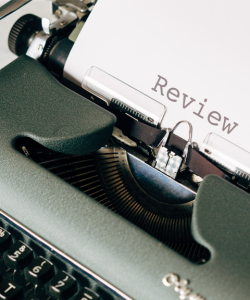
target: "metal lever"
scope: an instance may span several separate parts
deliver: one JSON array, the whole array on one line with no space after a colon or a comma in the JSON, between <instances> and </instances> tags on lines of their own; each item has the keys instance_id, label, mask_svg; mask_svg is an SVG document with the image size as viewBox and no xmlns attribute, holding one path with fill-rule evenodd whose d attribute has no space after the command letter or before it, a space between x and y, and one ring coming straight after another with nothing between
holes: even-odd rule
<instances>
[{"instance_id":1,"label":"metal lever","mask_svg":"<svg viewBox=\"0 0 250 300\"><path fill-rule=\"evenodd\" d=\"M180 121L175 125L173 129L165 129L166 133L163 139L162 140L155 162L156 162L155 167L157 169L174 179L177 177L177 174L183 163L185 163L187 158L188 153L189 145L192 145L192 126L190 122L186 121ZM189 138L187 143L184 149L182 156L176 155L174 152L170 151L165 147L170 134L174 132L174 130L182 123L187 123L189 126Z\"/></svg>"},{"instance_id":2,"label":"metal lever","mask_svg":"<svg viewBox=\"0 0 250 300\"><path fill-rule=\"evenodd\" d=\"M175 125L173 129L168 132L168 137L169 135L169 134L174 132L177 127L182 123L187 123L189 126L189 138L187 143L184 149L182 157L183 157L183 162L184 164L187 158L189 145L192 145L192 130L193 132L192 124L188 121L183 120L181 121L180 121Z\"/></svg>"},{"instance_id":3,"label":"metal lever","mask_svg":"<svg viewBox=\"0 0 250 300\"><path fill-rule=\"evenodd\" d=\"M43 32L44 30L45 34L50 35L51 33L50 27L51 23L49 19L47 18L42 18L42 24Z\"/></svg>"},{"instance_id":4,"label":"metal lever","mask_svg":"<svg viewBox=\"0 0 250 300\"><path fill-rule=\"evenodd\" d=\"M192 145L192 134L193 130L192 125L189 121L181 120L183 121L180 121L175 125L173 129L169 128L165 128L162 130L166 130L166 133L161 142L161 147L165 147L167 141L171 132L172 134L178 126L182 123L187 123L189 126L189 138L187 143L184 149L183 154L182 156L184 160L182 161L185 163L188 153L188 149L189 145Z\"/></svg>"}]
</instances>

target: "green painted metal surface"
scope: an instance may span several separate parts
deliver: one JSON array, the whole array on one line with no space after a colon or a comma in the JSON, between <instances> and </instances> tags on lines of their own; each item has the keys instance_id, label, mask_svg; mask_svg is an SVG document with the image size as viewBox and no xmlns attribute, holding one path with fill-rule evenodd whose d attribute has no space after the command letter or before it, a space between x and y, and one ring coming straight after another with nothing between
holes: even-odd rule
<instances>
[{"instance_id":1,"label":"green painted metal surface","mask_svg":"<svg viewBox=\"0 0 250 300\"><path fill-rule=\"evenodd\" d=\"M115 116L109 113L105 110L64 87L59 83L55 79L41 64L26 56L22 56L0 71L0 88L1 92L0 96L2 136L8 136L9 139L13 140L18 136L26 136L30 137L53 150L66 153L77 154L89 153L95 151L105 144L110 137L116 120Z\"/></svg>"},{"instance_id":2,"label":"green painted metal surface","mask_svg":"<svg viewBox=\"0 0 250 300\"><path fill-rule=\"evenodd\" d=\"M162 276L171 272L190 280L190 288L208 300L223 300L248 299L250 290L248 279L250 274L249 239L250 226L249 222L250 200L249 195L221 179L214 176L207 176L199 189L195 204L192 228L196 240L211 250L211 260L203 265L194 265L141 230L115 214L16 151L13 146L16 139L21 136L28 136L54 150L67 153L85 153L89 150L94 150L104 144L110 135L115 121L114 117L83 98L60 86L48 72L38 63L26 57L21 57L0 72L0 208L66 253L95 272L131 297L138 300L178 300L180 295L171 287L167 288L162 283Z\"/></svg>"}]
</instances>

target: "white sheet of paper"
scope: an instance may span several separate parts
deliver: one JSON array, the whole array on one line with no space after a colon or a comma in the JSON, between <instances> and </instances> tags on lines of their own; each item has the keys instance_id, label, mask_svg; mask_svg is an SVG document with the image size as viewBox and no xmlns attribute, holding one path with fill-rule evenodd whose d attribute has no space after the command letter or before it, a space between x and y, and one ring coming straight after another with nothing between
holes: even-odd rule
<instances>
[{"instance_id":1,"label":"white sheet of paper","mask_svg":"<svg viewBox=\"0 0 250 300\"><path fill-rule=\"evenodd\" d=\"M167 112L162 125L171 129L179 120L189 120L193 126L193 141L201 145L208 133L213 132L250 152L250 140L248 133L250 122L249 116L250 104L250 2L241 0L227 1L222 0L218 1L182 0L173 1L167 0L157 0L153 1L145 0L99 0L77 39L65 65L64 76L80 86L87 71L91 66L95 66L167 106ZM188 125L181 125L175 132L184 138L188 139ZM159 76L166 78L159 81L162 85L167 82L167 86L162 88L163 96L159 85L153 90L158 80Z\"/></svg>"}]
</instances>

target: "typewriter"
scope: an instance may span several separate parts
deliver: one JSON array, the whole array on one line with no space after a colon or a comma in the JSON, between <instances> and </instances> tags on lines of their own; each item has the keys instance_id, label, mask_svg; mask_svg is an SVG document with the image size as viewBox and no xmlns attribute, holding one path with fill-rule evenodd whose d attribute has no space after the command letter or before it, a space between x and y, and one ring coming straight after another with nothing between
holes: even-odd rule
<instances>
[{"instance_id":1,"label":"typewriter","mask_svg":"<svg viewBox=\"0 0 250 300\"><path fill-rule=\"evenodd\" d=\"M0 122L1 126L0 147L0 298L8 300L24 299L97 300L187 299L191 300L248 299L250 291L248 282L250 257L248 249L250 229L249 219L250 203L248 173L241 169L231 167L230 163L211 156L211 140L218 137L212 135L202 149L192 142L192 125L183 119L172 129L161 128L160 124L166 108L154 101L155 112L137 103L119 99L118 92L108 96L102 93L102 88L97 89L86 80L86 88L82 89L63 77L63 67L79 33L97 4L95 0L54 0L51 5L53 14L58 18L55 22L29 14L23 16L16 21L9 34L8 43L10 51L18 55L16 59L0 71ZM0 19L30 1L16 1L12 0L0 8ZM189 136L186 141L173 132L177 126L189 126ZM109 75L96 68L89 71L88 77L97 80ZM145 96L132 89L130 93L136 102ZM119 89L121 82L113 80L113 90ZM245 156L237 147L233 151L239 157Z\"/></svg>"}]
</instances>

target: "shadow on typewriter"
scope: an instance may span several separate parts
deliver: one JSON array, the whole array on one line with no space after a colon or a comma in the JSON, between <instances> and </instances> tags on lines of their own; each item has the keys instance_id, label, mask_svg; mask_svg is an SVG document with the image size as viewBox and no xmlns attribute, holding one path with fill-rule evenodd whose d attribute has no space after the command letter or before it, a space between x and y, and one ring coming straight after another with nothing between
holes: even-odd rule
<instances>
[{"instance_id":1,"label":"shadow on typewriter","mask_svg":"<svg viewBox=\"0 0 250 300\"><path fill-rule=\"evenodd\" d=\"M174 204L169 202L164 187L164 181L147 176L146 170L138 170L137 159L121 148L107 145L96 152L88 155L65 155L48 149L29 138L20 138L16 143L16 149L40 165L113 211L142 229L192 262L198 264L206 263L210 257L210 252L194 240L191 233L191 222L193 205L194 199L184 203L177 199ZM157 170L157 174L161 174Z\"/></svg>"}]
</instances>

